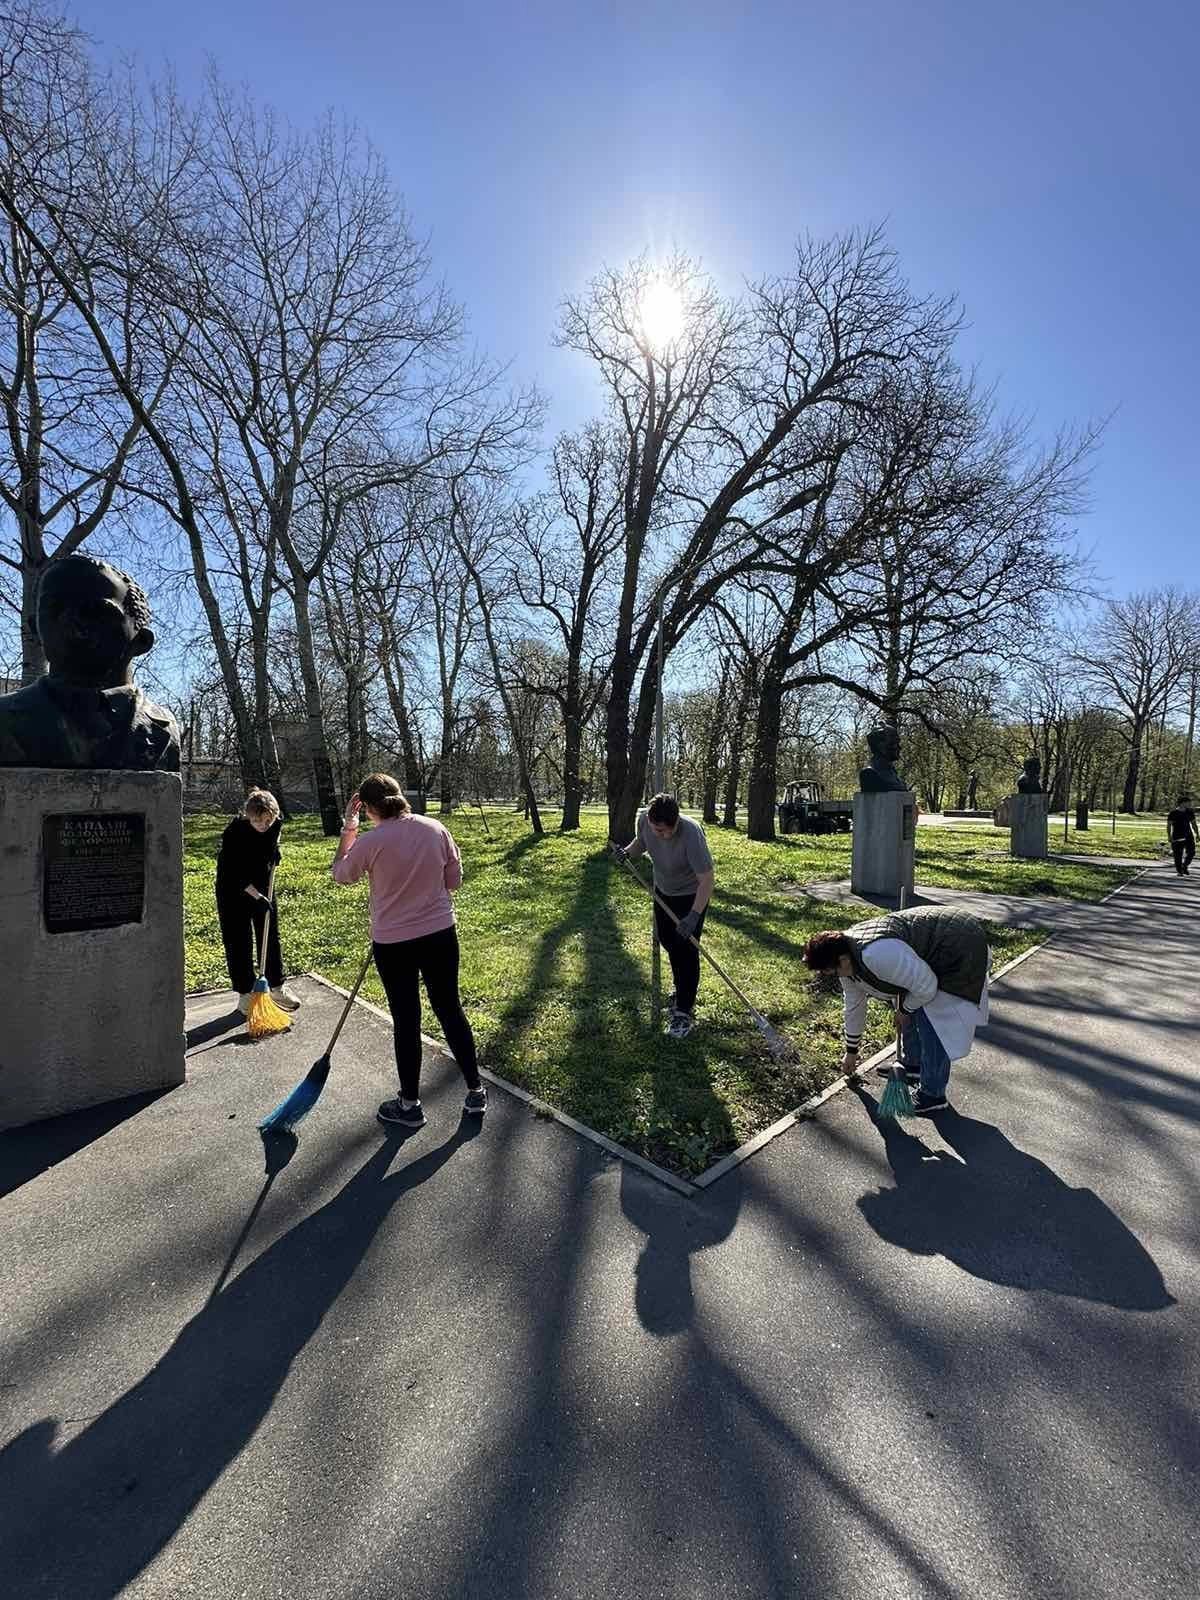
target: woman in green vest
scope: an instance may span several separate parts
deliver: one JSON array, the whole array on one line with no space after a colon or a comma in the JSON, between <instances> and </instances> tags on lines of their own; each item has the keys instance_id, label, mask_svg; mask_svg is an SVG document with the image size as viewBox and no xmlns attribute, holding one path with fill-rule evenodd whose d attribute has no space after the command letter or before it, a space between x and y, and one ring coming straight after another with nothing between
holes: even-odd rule
<instances>
[{"instance_id":1,"label":"woman in green vest","mask_svg":"<svg viewBox=\"0 0 1200 1600\"><path fill-rule=\"evenodd\" d=\"M976 1028L988 1020L989 949L984 925L969 914L949 908L930 906L910 909L860 923L845 930L826 930L811 936L804 953L805 964L813 971L838 975L844 996L845 1072L856 1071L869 998L881 999L895 1008L898 1033L902 1038L909 1079L919 1084L913 1103L917 1115L929 1115L948 1108L946 1094L952 1062L969 1054Z\"/></svg>"}]
</instances>

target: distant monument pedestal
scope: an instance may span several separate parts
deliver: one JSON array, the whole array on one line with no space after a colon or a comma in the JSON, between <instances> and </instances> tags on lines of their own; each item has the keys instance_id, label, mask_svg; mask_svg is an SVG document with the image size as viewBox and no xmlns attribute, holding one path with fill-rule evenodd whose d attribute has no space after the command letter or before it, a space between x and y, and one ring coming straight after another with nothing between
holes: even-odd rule
<instances>
[{"instance_id":1,"label":"distant monument pedestal","mask_svg":"<svg viewBox=\"0 0 1200 1600\"><path fill-rule=\"evenodd\" d=\"M888 790L879 792L859 792L853 799L852 865L851 887L853 894L899 900L902 889L909 898L913 893L916 820L916 800L912 791Z\"/></svg>"},{"instance_id":2,"label":"distant monument pedestal","mask_svg":"<svg viewBox=\"0 0 1200 1600\"><path fill-rule=\"evenodd\" d=\"M0 1130L151 1090L181 1084L185 1078L181 786L178 774L159 771L0 767L0 964L6 1000L0 1034Z\"/></svg>"},{"instance_id":3,"label":"distant monument pedestal","mask_svg":"<svg viewBox=\"0 0 1200 1600\"><path fill-rule=\"evenodd\" d=\"M1011 834L1011 852L1014 857L1025 859L1046 859L1048 852L1048 819L1045 795L1040 793L1019 793L1008 798Z\"/></svg>"}]
</instances>

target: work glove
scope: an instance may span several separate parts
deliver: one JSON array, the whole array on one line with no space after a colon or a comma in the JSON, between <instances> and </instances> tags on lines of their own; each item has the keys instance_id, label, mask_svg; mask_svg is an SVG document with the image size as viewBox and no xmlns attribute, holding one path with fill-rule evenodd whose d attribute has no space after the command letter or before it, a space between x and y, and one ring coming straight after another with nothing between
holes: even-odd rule
<instances>
[{"instance_id":1,"label":"work glove","mask_svg":"<svg viewBox=\"0 0 1200 1600\"><path fill-rule=\"evenodd\" d=\"M609 847L616 860L620 862L627 862L629 858L627 849L616 842L609 840Z\"/></svg>"},{"instance_id":2,"label":"work glove","mask_svg":"<svg viewBox=\"0 0 1200 1600\"><path fill-rule=\"evenodd\" d=\"M700 913L693 909L680 919L677 925L677 932L683 939L690 939L696 935L700 920Z\"/></svg>"}]
</instances>

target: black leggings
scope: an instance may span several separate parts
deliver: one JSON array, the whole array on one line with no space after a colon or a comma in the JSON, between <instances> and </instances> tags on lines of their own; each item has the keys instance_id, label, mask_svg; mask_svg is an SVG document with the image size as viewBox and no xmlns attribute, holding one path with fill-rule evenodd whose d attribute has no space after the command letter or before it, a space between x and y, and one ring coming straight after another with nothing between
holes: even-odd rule
<instances>
[{"instance_id":1,"label":"black leggings","mask_svg":"<svg viewBox=\"0 0 1200 1600\"><path fill-rule=\"evenodd\" d=\"M240 994L251 992L256 978L255 947L261 961L263 926L266 915L266 902L239 891L234 894L218 894L217 908L231 985ZM271 988L283 985L284 975L278 928L278 917L276 913L271 916L267 943L265 975Z\"/></svg>"},{"instance_id":2,"label":"black leggings","mask_svg":"<svg viewBox=\"0 0 1200 1600\"><path fill-rule=\"evenodd\" d=\"M427 997L469 1089L480 1087L475 1041L458 994L459 948L455 926L428 935L404 941L373 944L374 960L388 1000L393 1022L395 1054L402 1099L418 1100L422 1060L420 980L424 981Z\"/></svg>"},{"instance_id":3,"label":"black leggings","mask_svg":"<svg viewBox=\"0 0 1200 1600\"><path fill-rule=\"evenodd\" d=\"M680 938L674 923L656 899L654 910L659 939L668 956L675 985L675 1003L677 1008L691 1014L694 1008L700 976L700 955L695 946L688 940ZM695 895L691 894L680 896L668 896L660 893L659 897L680 919L693 909ZM699 938L702 931L707 908L700 915L695 937Z\"/></svg>"}]
</instances>

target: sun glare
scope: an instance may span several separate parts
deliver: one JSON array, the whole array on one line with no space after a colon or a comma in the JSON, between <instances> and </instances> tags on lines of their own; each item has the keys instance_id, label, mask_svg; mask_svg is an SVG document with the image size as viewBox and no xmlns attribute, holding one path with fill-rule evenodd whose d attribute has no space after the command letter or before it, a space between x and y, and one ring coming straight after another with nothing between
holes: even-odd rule
<instances>
[{"instance_id":1,"label":"sun glare","mask_svg":"<svg viewBox=\"0 0 1200 1600\"><path fill-rule=\"evenodd\" d=\"M683 332L685 321L682 299L676 290L663 280L655 280L648 285L641 298L639 309L639 319L642 332L649 343L655 350L660 350L677 340Z\"/></svg>"}]
</instances>

